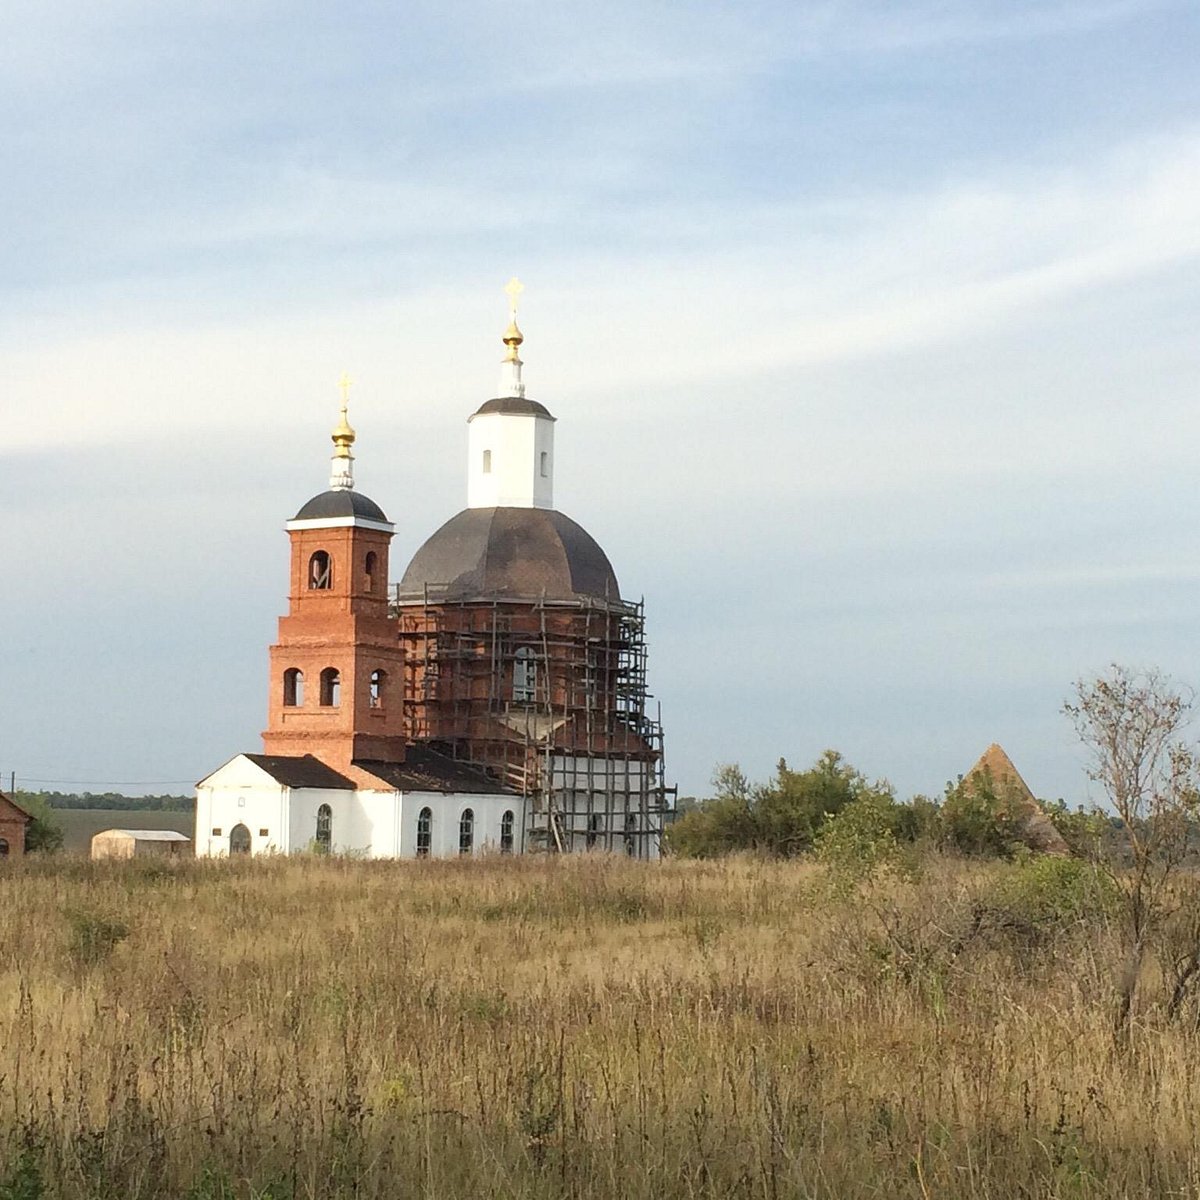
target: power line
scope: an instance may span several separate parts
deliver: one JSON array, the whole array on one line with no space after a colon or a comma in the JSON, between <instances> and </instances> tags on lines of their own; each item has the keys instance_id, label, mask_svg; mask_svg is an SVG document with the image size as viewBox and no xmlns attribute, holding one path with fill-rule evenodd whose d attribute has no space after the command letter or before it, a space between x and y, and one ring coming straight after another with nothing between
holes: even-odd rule
<instances>
[{"instance_id":1,"label":"power line","mask_svg":"<svg viewBox=\"0 0 1200 1200\"><path fill-rule=\"evenodd\" d=\"M83 781L77 780L45 779L23 776L16 776L19 783L36 783L78 786L98 786L102 785L117 786L183 786L190 787L194 785L194 780L160 780L154 781L138 780L132 781L98 780Z\"/></svg>"}]
</instances>

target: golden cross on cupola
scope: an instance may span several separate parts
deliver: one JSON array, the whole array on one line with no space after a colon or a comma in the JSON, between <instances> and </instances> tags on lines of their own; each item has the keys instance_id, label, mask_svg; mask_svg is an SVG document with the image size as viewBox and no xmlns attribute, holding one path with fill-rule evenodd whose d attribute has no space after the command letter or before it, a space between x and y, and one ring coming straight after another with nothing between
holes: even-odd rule
<instances>
[{"instance_id":1,"label":"golden cross on cupola","mask_svg":"<svg viewBox=\"0 0 1200 1200\"><path fill-rule=\"evenodd\" d=\"M337 448L336 454L347 459L350 455L350 447L355 441L355 432L349 424L347 416L349 392L353 382L347 372L343 372L337 384L341 394L340 420L332 435L334 443Z\"/></svg>"},{"instance_id":2,"label":"golden cross on cupola","mask_svg":"<svg viewBox=\"0 0 1200 1200\"><path fill-rule=\"evenodd\" d=\"M509 296L510 304L510 313L514 321L518 308L519 297L525 289L516 276L513 276L503 290Z\"/></svg>"}]
</instances>

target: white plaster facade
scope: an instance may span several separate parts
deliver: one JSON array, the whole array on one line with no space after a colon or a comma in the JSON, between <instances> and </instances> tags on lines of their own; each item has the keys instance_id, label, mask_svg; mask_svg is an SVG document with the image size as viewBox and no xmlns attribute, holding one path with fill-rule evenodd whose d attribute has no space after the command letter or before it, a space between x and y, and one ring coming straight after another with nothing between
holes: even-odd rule
<instances>
[{"instance_id":1,"label":"white plaster facade","mask_svg":"<svg viewBox=\"0 0 1200 1200\"><path fill-rule=\"evenodd\" d=\"M498 412L475 413L469 420L468 441L468 508L513 507L553 509L554 418L540 413Z\"/></svg>"},{"instance_id":2,"label":"white plaster facade","mask_svg":"<svg viewBox=\"0 0 1200 1200\"><path fill-rule=\"evenodd\" d=\"M564 814L564 827L576 835L574 841L594 835L595 848L631 853L653 859L660 858L661 814L653 808L650 800L656 781L653 767L645 762L612 757L556 755L550 759L551 783L557 806ZM627 843L626 833L634 836ZM650 838L636 835L650 833Z\"/></svg>"},{"instance_id":3,"label":"white plaster facade","mask_svg":"<svg viewBox=\"0 0 1200 1200\"><path fill-rule=\"evenodd\" d=\"M229 855L232 831L239 825L248 829L251 855L308 852L316 847L318 811L323 804L330 807L331 852L373 858L414 858L418 856L418 821L422 809L430 809L430 857L458 857L462 816L467 809L473 813L471 854L500 851L504 814L512 813L513 853L522 852L525 821L524 799L510 794L457 793L339 788L287 787L243 754L238 756L197 784L195 851L199 857L220 857Z\"/></svg>"}]
</instances>

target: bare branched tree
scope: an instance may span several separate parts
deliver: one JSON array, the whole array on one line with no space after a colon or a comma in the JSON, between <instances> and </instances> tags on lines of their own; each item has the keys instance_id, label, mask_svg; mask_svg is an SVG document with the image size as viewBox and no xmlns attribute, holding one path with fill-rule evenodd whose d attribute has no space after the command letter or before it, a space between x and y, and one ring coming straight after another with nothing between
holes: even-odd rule
<instances>
[{"instance_id":1,"label":"bare branched tree","mask_svg":"<svg viewBox=\"0 0 1200 1200\"><path fill-rule=\"evenodd\" d=\"M1165 916L1170 878L1186 854L1189 830L1196 816L1198 804L1196 753L1183 739L1191 714L1193 695L1156 669L1138 671L1114 664L1103 674L1075 683L1075 697L1063 706L1090 753L1089 776L1101 785L1124 830L1124 860L1108 863L1124 901L1128 947L1119 981L1113 1031L1120 1040L1126 1036L1150 936Z\"/></svg>"}]
</instances>

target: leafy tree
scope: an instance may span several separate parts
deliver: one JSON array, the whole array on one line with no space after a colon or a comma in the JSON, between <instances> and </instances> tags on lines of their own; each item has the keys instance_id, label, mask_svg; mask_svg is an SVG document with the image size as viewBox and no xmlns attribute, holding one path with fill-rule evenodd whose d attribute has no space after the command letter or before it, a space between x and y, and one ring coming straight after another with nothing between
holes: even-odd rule
<instances>
[{"instance_id":1,"label":"leafy tree","mask_svg":"<svg viewBox=\"0 0 1200 1200\"><path fill-rule=\"evenodd\" d=\"M1120 826L1102 812L1080 806L1073 810L1069 809L1065 801L1059 799L1055 801L1042 801L1041 805L1054 827L1063 838L1073 855L1084 858L1095 858L1098 854L1111 855L1119 844Z\"/></svg>"},{"instance_id":2,"label":"leafy tree","mask_svg":"<svg viewBox=\"0 0 1200 1200\"><path fill-rule=\"evenodd\" d=\"M1192 697L1157 670L1136 671L1113 663L1105 674L1076 682L1074 698L1063 704L1090 756L1088 775L1101 786L1124 828L1127 862L1106 857L1112 877L1122 896L1127 953L1117 985L1114 1032L1120 1041L1126 1036L1148 946L1169 913L1171 880L1185 857L1200 804L1196 755L1182 736L1190 718Z\"/></svg>"},{"instance_id":3,"label":"leafy tree","mask_svg":"<svg viewBox=\"0 0 1200 1200\"><path fill-rule=\"evenodd\" d=\"M998 787L987 769L948 786L939 812L938 835L941 844L962 854L977 857L1012 858L1024 844L1020 836L1025 816L1021 799L1011 787Z\"/></svg>"},{"instance_id":4,"label":"leafy tree","mask_svg":"<svg viewBox=\"0 0 1200 1200\"><path fill-rule=\"evenodd\" d=\"M21 799L15 802L34 818L26 829L26 850L32 852L52 852L61 849L64 837L62 828L54 819L50 806L38 795L23 794Z\"/></svg>"},{"instance_id":5,"label":"leafy tree","mask_svg":"<svg viewBox=\"0 0 1200 1200\"><path fill-rule=\"evenodd\" d=\"M835 751L829 750L808 771L794 771L781 758L774 779L764 784L752 784L737 765L723 765L714 773L714 796L678 818L668 831L667 844L671 852L690 857L710 857L738 850L750 850L785 857L795 856L811 850L824 823L858 797L879 793L892 800L890 789L883 785L871 785Z\"/></svg>"},{"instance_id":6,"label":"leafy tree","mask_svg":"<svg viewBox=\"0 0 1200 1200\"><path fill-rule=\"evenodd\" d=\"M668 850L683 857L709 858L751 847L755 841L751 785L737 764L721 764L714 770L713 783L715 791L713 798L698 802L682 813L667 829L663 842Z\"/></svg>"},{"instance_id":7,"label":"leafy tree","mask_svg":"<svg viewBox=\"0 0 1200 1200\"><path fill-rule=\"evenodd\" d=\"M147 811L194 811L195 797L169 794L141 796L128 796L115 792L97 793L63 793L55 791L33 791L17 790L11 795L15 802L28 810L31 803L41 800L54 809L65 809Z\"/></svg>"},{"instance_id":8,"label":"leafy tree","mask_svg":"<svg viewBox=\"0 0 1200 1200\"><path fill-rule=\"evenodd\" d=\"M900 812L905 806L899 805L889 793L880 790L864 792L842 807L840 811L825 821L817 836L816 847L819 858L845 884L865 882L883 867L897 865L900 845L896 833Z\"/></svg>"}]
</instances>

